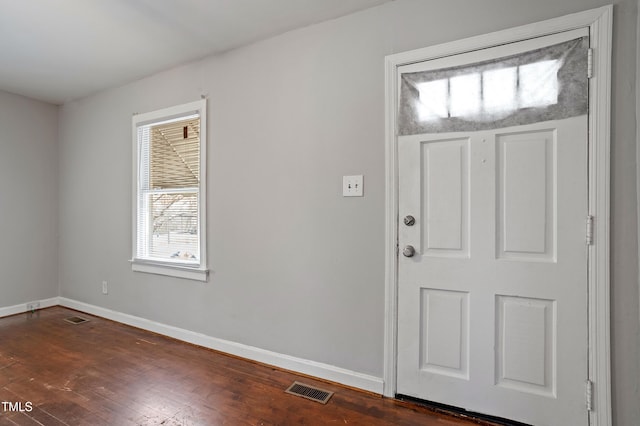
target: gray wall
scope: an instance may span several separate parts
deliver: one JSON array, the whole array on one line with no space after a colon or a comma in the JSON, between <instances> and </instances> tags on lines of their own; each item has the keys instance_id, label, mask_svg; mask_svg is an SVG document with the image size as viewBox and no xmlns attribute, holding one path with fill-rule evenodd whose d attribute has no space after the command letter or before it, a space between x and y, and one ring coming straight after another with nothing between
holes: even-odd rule
<instances>
[{"instance_id":1,"label":"gray wall","mask_svg":"<svg viewBox=\"0 0 640 426\"><path fill-rule=\"evenodd\" d=\"M400 0L347 17L306 28L172 70L62 106L60 126L60 280L62 296L221 338L382 377L383 367L384 267L384 55L516 26L606 4L601 0L545 0L536 2L440 0ZM202 93L209 95L209 157L208 250L212 274L208 284L130 272L131 252L131 115L198 99ZM615 419L618 425L634 425L640 416L638 352L639 314L635 143L636 0L616 0L613 79L612 202L612 352ZM365 174L365 198L341 198L341 175ZM100 281L109 281L110 295L100 294Z\"/></svg>"},{"instance_id":2,"label":"gray wall","mask_svg":"<svg viewBox=\"0 0 640 426\"><path fill-rule=\"evenodd\" d=\"M0 272L0 308L58 296L57 224L57 171L58 107L4 92L0 92Z\"/></svg>"},{"instance_id":3,"label":"gray wall","mask_svg":"<svg viewBox=\"0 0 640 426\"><path fill-rule=\"evenodd\" d=\"M637 177L636 188L638 195L638 227L639 257L639 272L640 270L640 0L638 0L637 26L636 51L636 131L636 137L637 141L636 148L636 173ZM640 284L640 272L639 274L639 286Z\"/></svg>"},{"instance_id":4,"label":"gray wall","mask_svg":"<svg viewBox=\"0 0 640 426\"><path fill-rule=\"evenodd\" d=\"M616 3L614 18L614 37L612 98L611 187L611 260L612 370L614 425L637 425L640 418L639 392L640 382L640 353L638 313L638 254L637 221L631 218L636 215L637 203L633 198L636 193L636 158L635 99L636 28L638 5L635 0Z\"/></svg>"}]
</instances>

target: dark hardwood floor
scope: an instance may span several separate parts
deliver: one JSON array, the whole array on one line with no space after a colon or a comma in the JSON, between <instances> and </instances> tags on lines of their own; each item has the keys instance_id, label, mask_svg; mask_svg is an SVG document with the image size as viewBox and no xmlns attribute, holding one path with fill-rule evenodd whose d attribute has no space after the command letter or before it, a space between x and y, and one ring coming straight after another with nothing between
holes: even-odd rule
<instances>
[{"instance_id":1,"label":"dark hardwood floor","mask_svg":"<svg viewBox=\"0 0 640 426\"><path fill-rule=\"evenodd\" d=\"M223 354L100 318L59 307L55 307L28 314L0 318L0 425L274 425L424 425L443 426L486 424L435 413L422 406L380 397ZM328 404L324 405L284 393L285 389L295 380L335 392ZM63 320L74 315L89 318L90 322L74 325Z\"/></svg>"}]
</instances>

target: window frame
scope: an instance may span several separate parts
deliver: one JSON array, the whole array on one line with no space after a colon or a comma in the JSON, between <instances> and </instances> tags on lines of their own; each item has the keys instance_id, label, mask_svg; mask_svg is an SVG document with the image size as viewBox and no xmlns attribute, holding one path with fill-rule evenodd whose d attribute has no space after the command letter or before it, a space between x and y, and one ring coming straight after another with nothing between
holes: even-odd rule
<instances>
[{"instance_id":1,"label":"window frame","mask_svg":"<svg viewBox=\"0 0 640 426\"><path fill-rule=\"evenodd\" d=\"M207 175L206 165L207 125L206 98L200 100L149 112L134 115L132 119L132 144L133 148L132 163L132 255L131 259L132 271L156 274L200 281L208 281L206 230L206 189ZM138 202L140 187L139 152L138 128L146 125L187 116L196 114L200 115L200 162L198 196L198 233L200 250L199 263L195 264L172 261L163 261L152 259L138 258Z\"/></svg>"}]
</instances>

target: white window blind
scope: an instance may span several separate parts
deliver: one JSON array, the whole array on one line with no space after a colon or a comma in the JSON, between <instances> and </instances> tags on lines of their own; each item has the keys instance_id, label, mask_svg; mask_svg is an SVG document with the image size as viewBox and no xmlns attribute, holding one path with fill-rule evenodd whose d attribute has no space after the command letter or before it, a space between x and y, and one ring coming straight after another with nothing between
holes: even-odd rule
<instances>
[{"instance_id":1,"label":"white window blind","mask_svg":"<svg viewBox=\"0 0 640 426\"><path fill-rule=\"evenodd\" d=\"M202 121L201 112L192 110L185 114L169 117L162 117L161 111L152 114L156 119L135 123L137 158L136 172L137 180L134 249L134 262L155 263L167 267L181 267L198 268L203 266L203 232L202 219L203 215L202 172L204 162L202 160Z\"/></svg>"}]
</instances>

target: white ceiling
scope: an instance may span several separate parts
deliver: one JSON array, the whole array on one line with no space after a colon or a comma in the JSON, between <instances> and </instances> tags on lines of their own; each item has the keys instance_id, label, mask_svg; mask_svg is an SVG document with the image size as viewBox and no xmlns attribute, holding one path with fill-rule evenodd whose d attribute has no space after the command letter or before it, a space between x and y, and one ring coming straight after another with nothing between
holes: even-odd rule
<instances>
[{"instance_id":1,"label":"white ceiling","mask_svg":"<svg viewBox=\"0 0 640 426\"><path fill-rule=\"evenodd\" d=\"M296 28L331 19L393 0L54 0L0 0L0 90L6 91L57 104L82 97L106 88L116 86L186 62L228 50Z\"/></svg>"}]
</instances>

